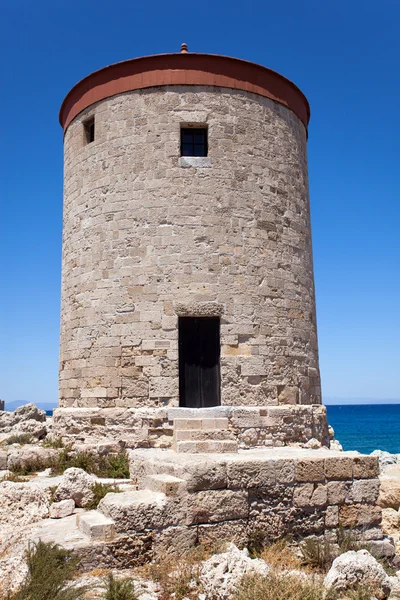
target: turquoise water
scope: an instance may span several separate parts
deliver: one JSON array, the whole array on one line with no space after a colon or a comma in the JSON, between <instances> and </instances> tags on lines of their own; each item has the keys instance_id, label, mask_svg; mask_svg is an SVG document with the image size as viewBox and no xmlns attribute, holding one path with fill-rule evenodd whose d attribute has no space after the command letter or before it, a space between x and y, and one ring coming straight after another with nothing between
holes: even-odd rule
<instances>
[{"instance_id":1,"label":"turquoise water","mask_svg":"<svg viewBox=\"0 0 400 600\"><path fill-rule=\"evenodd\" d=\"M384 405L349 405L327 406L329 424L334 428L336 437L342 445L344 450L357 450L363 453L369 453L376 449L384 450L393 453L400 453L400 404L388 404Z\"/></svg>"}]
</instances>

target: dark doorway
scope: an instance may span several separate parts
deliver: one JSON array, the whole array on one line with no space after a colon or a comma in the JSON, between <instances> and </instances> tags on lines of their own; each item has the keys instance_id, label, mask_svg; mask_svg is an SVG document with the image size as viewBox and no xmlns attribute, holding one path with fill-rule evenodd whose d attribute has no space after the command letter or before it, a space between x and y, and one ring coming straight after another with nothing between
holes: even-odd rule
<instances>
[{"instance_id":1,"label":"dark doorway","mask_svg":"<svg viewBox=\"0 0 400 600\"><path fill-rule=\"evenodd\" d=\"M179 380L180 406L198 408L216 406L220 405L220 368L219 364L220 354L220 318L208 317L180 317L179 322Z\"/></svg>"}]
</instances>

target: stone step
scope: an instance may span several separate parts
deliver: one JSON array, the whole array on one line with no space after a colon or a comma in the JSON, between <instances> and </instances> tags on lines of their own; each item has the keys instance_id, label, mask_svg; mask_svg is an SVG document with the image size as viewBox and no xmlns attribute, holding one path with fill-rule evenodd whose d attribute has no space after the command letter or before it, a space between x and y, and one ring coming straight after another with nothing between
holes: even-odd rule
<instances>
[{"instance_id":1,"label":"stone step","mask_svg":"<svg viewBox=\"0 0 400 600\"><path fill-rule=\"evenodd\" d=\"M195 454L200 453L238 453L238 445L236 441L230 440L196 441L191 440L187 441L180 441L176 442L176 453L191 453Z\"/></svg>"},{"instance_id":2,"label":"stone step","mask_svg":"<svg viewBox=\"0 0 400 600\"><path fill-rule=\"evenodd\" d=\"M98 511L110 518L115 522L115 528L118 533L123 532L143 531L149 528L157 528L172 524L167 520L171 515L168 514L168 507L167 496L163 493L158 492L147 489L118 493L108 493L100 502L98 506Z\"/></svg>"},{"instance_id":3,"label":"stone step","mask_svg":"<svg viewBox=\"0 0 400 600\"><path fill-rule=\"evenodd\" d=\"M80 531L92 540L97 540L110 541L114 539L115 535L115 524L113 520L96 510L92 510L79 515L77 515L77 525Z\"/></svg>"},{"instance_id":4,"label":"stone step","mask_svg":"<svg viewBox=\"0 0 400 600\"><path fill-rule=\"evenodd\" d=\"M220 430L227 429L229 424L229 419L222 417L220 418L176 418L174 421L174 430Z\"/></svg>"},{"instance_id":5,"label":"stone step","mask_svg":"<svg viewBox=\"0 0 400 600\"><path fill-rule=\"evenodd\" d=\"M184 480L167 474L153 474L155 475L150 475L145 478L141 487L144 489L162 493L168 496L175 496L185 489L186 485Z\"/></svg>"},{"instance_id":6,"label":"stone step","mask_svg":"<svg viewBox=\"0 0 400 600\"><path fill-rule=\"evenodd\" d=\"M202 429L200 430L175 430L174 435L174 442L185 441L204 441L231 440L235 440L234 434L228 430L206 430Z\"/></svg>"}]
</instances>

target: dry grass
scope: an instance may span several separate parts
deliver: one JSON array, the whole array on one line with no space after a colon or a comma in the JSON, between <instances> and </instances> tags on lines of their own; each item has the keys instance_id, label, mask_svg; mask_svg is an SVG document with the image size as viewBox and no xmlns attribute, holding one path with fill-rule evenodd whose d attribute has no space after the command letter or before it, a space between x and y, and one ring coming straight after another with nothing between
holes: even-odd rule
<instances>
[{"instance_id":1,"label":"dry grass","mask_svg":"<svg viewBox=\"0 0 400 600\"><path fill-rule=\"evenodd\" d=\"M138 574L144 578L151 579L159 585L161 593L160 600L168 600L172 597L175 600L181 600L184 598L197 599L200 591L199 575L201 562L206 560L211 556L222 549L220 545L210 544L202 544L186 552L184 556L166 555L162 555L158 557L153 562L138 569ZM193 583L197 584L196 589L192 589Z\"/></svg>"},{"instance_id":2,"label":"dry grass","mask_svg":"<svg viewBox=\"0 0 400 600\"><path fill-rule=\"evenodd\" d=\"M300 569L302 565L301 561L296 556L290 547L289 542L285 537L283 539L264 547L258 555L261 558L267 562L271 567L283 570Z\"/></svg>"},{"instance_id":3,"label":"dry grass","mask_svg":"<svg viewBox=\"0 0 400 600\"><path fill-rule=\"evenodd\" d=\"M338 593L333 590L327 593L324 589L321 577L309 576L306 580L295 575L284 574L274 569L265 576L255 575L245 576L242 580L234 597L234 600L370 600L374 595L374 590L370 588L359 588L342 593Z\"/></svg>"},{"instance_id":4,"label":"dry grass","mask_svg":"<svg viewBox=\"0 0 400 600\"><path fill-rule=\"evenodd\" d=\"M237 592L234 596L235 600L323 600L323 588L321 582L317 580L304 580L292 575L283 575L273 569L269 574L265 576L253 575L245 576L238 588Z\"/></svg>"},{"instance_id":5,"label":"dry grass","mask_svg":"<svg viewBox=\"0 0 400 600\"><path fill-rule=\"evenodd\" d=\"M326 539L321 539L307 538L301 543L300 548L302 555L302 565L310 567L313 570L324 573L328 571L332 565L333 561L337 556L331 543Z\"/></svg>"}]
</instances>

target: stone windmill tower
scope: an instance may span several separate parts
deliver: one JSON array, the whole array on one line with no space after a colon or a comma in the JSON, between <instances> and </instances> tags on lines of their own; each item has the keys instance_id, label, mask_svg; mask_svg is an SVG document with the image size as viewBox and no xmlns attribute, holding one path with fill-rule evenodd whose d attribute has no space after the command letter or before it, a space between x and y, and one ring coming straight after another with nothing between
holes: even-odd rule
<instances>
[{"instance_id":1,"label":"stone windmill tower","mask_svg":"<svg viewBox=\"0 0 400 600\"><path fill-rule=\"evenodd\" d=\"M134 446L172 445L172 428L176 418L221 418L212 434L201 436L223 448L280 445L314 439L327 444L326 413L321 405L310 223L306 148L309 105L301 91L283 76L259 65L228 57L190 53L184 44L180 53L138 58L106 67L81 80L66 96L59 116L65 135L65 177L60 378L60 399L54 422L58 431L84 439L120 438ZM199 438L182 435L180 447L195 451Z\"/></svg>"},{"instance_id":2,"label":"stone windmill tower","mask_svg":"<svg viewBox=\"0 0 400 600\"><path fill-rule=\"evenodd\" d=\"M330 450L325 410L321 403L310 226L306 146L309 105L301 90L282 76L259 65L228 57L189 53L184 45L180 53L144 57L109 66L86 77L69 92L61 107L60 120L65 132L65 178L60 377L60 399L53 423L55 434L81 443L120 442L129 449L132 490L106 496L95 511L80 517L81 530L121 545L135 556L140 546L166 551L175 546L181 551L199 542L224 539L245 542L251 532L262 530L271 539L284 535L329 535L336 542L338 525L382 548L381 513L376 504L379 487L377 458Z\"/></svg>"}]
</instances>

